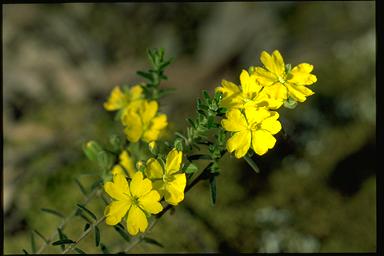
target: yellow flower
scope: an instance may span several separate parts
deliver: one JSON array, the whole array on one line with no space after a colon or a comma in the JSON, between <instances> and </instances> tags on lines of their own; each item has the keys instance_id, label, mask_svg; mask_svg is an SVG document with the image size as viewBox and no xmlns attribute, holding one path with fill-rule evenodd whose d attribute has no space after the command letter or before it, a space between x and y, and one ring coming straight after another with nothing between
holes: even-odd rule
<instances>
[{"instance_id":1,"label":"yellow flower","mask_svg":"<svg viewBox=\"0 0 384 256\"><path fill-rule=\"evenodd\" d=\"M279 51L275 50L270 56L265 50L261 54L260 60L264 64L265 68L257 67L256 66L254 74L258 82L265 87L265 92L274 98L282 101L286 100L290 97L299 102L304 102L307 97L315 93L309 89L304 85L311 85L317 81L316 75L310 74L314 66L307 63L302 63L295 67L289 72L287 73L285 69L285 65L282 57Z\"/></svg>"},{"instance_id":2,"label":"yellow flower","mask_svg":"<svg viewBox=\"0 0 384 256\"><path fill-rule=\"evenodd\" d=\"M151 158L147 161L145 173L146 173L147 177L154 181L153 184L154 188L158 190L163 196L164 194L165 201L172 205L176 205L184 199L184 192L186 185L186 177L185 173L179 173L180 169L182 160L182 152L174 149L168 153L166 161L165 168L162 167L158 160Z\"/></svg>"},{"instance_id":3,"label":"yellow flower","mask_svg":"<svg viewBox=\"0 0 384 256\"><path fill-rule=\"evenodd\" d=\"M152 189L152 182L146 178L144 180L142 172L135 172L129 185L124 175L117 174L113 176L113 182L106 182L104 185L104 190L115 200L105 208L106 224L111 225L118 224L128 211L127 218L127 230L132 235L136 235L139 231L144 232L148 225L147 214L158 214L163 208L160 202L160 196L158 192Z\"/></svg>"},{"instance_id":4,"label":"yellow flower","mask_svg":"<svg viewBox=\"0 0 384 256\"><path fill-rule=\"evenodd\" d=\"M122 109L128 106L129 104L141 99L142 99L142 88L140 85L136 85L131 87L129 91L124 93L122 92L119 86L116 86L112 91L110 96L107 101L107 102L104 103L104 108L109 111L113 111L117 110Z\"/></svg>"},{"instance_id":5,"label":"yellow flower","mask_svg":"<svg viewBox=\"0 0 384 256\"><path fill-rule=\"evenodd\" d=\"M134 107L129 109L123 117L123 124L126 126L124 130L127 136L128 140L134 143L141 139L146 142L156 141L159 137L161 130L167 126L167 116L164 114L157 114L158 108L158 103L155 101L149 101L143 100Z\"/></svg>"},{"instance_id":6,"label":"yellow flower","mask_svg":"<svg viewBox=\"0 0 384 256\"><path fill-rule=\"evenodd\" d=\"M235 151L235 158L241 158L246 154L251 146L254 151L259 155L265 154L270 149L274 147L276 139L272 136L281 130L281 125L278 120L279 114L274 111L269 111L264 108L254 109L256 108L248 108L244 110L245 116L239 109L232 109L225 114L227 119L223 119L221 123L224 129L231 132L234 132L231 138L227 142L227 150L231 152Z\"/></svg>"},{"instance_id":7,"label":"yellow flower","mask_svg":"<svg viewBox=\"0 0 384 256\"><path fill-rule=\"evenodd\" d=\"M264 106L268 106L269 108L276 109L280 107L283 102L276 100L272 98L262 90L264 88L257 82L255 74L250 74L244 69L240 75L240 87L233 83L225 80L222 81L222 86L215 88L217 92L223 92L223 98L221 101L221 106L229 109L234 108L260 107Z\"/></svg>"},{"instance_id":8,"label":"yellow flower","mask_svg":"<svg viewBox=\"0 0 384 256\"><path fill-rule=\"evenodd\" d=\"M127 151L126 152L125 150L121 152L119 156L119 164L117 164L113 167L112 172L113 175L118 174L125 175L125 173L124 169L126 170L129 175L129 177L133 177L136 171L135 167L134 162L130 155Z\"/></svg>"}]
</instances>

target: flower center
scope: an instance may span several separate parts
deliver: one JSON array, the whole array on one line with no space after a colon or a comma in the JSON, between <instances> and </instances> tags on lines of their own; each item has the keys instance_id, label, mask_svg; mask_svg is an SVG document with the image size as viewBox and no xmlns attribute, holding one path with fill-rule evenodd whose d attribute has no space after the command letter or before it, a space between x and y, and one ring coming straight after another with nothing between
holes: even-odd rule
<instances>
[{"instance_id":1,"label":"flower center","mask_svg":"<svg viewBox=\"0 0 384 256\"><path fill-rule=\"evenodd\" d=\"M172 175L164 174L163 177L163 182L166 183L170 182L174 180L174 177Z\"/></svg>"},{"instance_id":2,"label":"flower center","mask_svg":"<svg viewBox=\"0 0 384 256\"><path fill-rule=\"evenodd\" d=\"M250 130L253 131L260 130L261 128L261 123L252 123L249 127Z\"/></svg>"},{"instance_id":3,"label":"flower center","mask_svg":"<svg viewBox=\"0 0 384 256\"><path fill-rule=\"evenodd\" d=\"M284 76L285 77L279 76L278 77L278 81L283 84L286 82L286 77Z\"/></svg>"},{"instance_id":4,"label":"flower center","mask_svg":"<svg viewBox=\"0 0 384 256\"><path fill-rule=\"evenodd\" d=\"M140 205L139 204L139 198L136 196L132 196L131 199L131 203L136 206Z\"/></svg>"}]
</instances>

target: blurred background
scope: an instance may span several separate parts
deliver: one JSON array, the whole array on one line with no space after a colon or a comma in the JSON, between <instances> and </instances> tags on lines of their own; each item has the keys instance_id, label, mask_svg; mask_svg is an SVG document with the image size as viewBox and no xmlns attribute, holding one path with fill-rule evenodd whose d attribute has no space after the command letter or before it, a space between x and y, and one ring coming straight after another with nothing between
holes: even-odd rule
<instances>
[{"instance_id":1,"label":"blurred background","mask_svg":"<svg viewBox=\"0 0 384 256\"><path fill-rule=\"evenodd\" d=\"M319 81L311 87L316 93L294 110L282 109L280 114L284 129L279 135L277 145L265 156L254 158L262 172L258 175L243 161L227 155L221 161L222 172L217 181L217 204L211 207L208 183L201 183L189 191L184 202L171 214L167 213L149 235L165 246L161 248L143 242L131 252L363 252L376 250L376 131L375 60L375 2L273 2L226 3L171 3L59 4L3 5L3 77L4 169L3 200L4 218L4 253L21 253L23 248L30 252L30 230L36 229L47 237L55 230L60 220L54 216L41 212L40 208L52 208L68 215L83 198L74 181L75 176L84 184L91 184L96 178L78 175L94 171L94 166L82 153L82 143L92 139L106 143L111 133L120 129L112 114L105 111L102 105L115 85L130 84L142 81L134 72L149 68L145 49L163 47L174 61L165 73L170 78L161 86L177 88L176 93L162 99L161 110L168 114L172 126L184 131L187 117L194 116L196 99L204 88L212 93L223 79L238 83L241 70L256 65L261 65L259 58L261 51L279 49L287 63L294 65L304 62L312 63ZM110 227L101 223L101 240L113 252L119 252L124 246L124 240ZM76 219L64 230L72 237L77 237L82 229L81 219ZM78 246L88 253L101 253L94 245L93 237L89 236ZM88 207L100 216L104 205L93 201ZM50 248L44 252L59 252L58 248ZM38 246L43 241L35 237Z\"/></svg>"}]
</instances>

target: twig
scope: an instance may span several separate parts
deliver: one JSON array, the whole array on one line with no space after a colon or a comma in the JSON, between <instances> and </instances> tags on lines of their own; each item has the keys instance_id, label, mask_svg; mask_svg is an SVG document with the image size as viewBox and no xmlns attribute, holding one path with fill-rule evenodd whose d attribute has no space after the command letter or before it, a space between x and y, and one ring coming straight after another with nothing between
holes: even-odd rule
<instances>
[{"instance_id":1,"label":"twig","mask_svg":"<svg viewBox=\"0 0 384 256\"><path fill-rule=\"evenodd\" d=\"M75 248L81 240L87 236L91 231L92 230L103 221L105 220L106 216L101 217L103 218L98 219L95 223L91 224L91 225L87 230L82 233L80 237L76 240L74 244L69 245L62 253L63 254L65 254L69 252Z\"/></svg>"},{"instance_id":2,"label":"twig","mask_svg":"<svg viewBox=\"0 0 384 256\"><path fill-rule=\"evenodd\" d=\"M56 230L48 239L48 241L42 245L36 253L38 254L42 253L45 248L55 239L58 234ZM58 228L61 229L63 229L70 219L72 219L76 214L78 210L77 207L76 209L72 211L70 215L62 221ZM95 195L100 191L100 187L96 187L95 189L91 191L91 192L84 201L83 204L84 205L88 204Z\"/></svg>"}]
</instances>

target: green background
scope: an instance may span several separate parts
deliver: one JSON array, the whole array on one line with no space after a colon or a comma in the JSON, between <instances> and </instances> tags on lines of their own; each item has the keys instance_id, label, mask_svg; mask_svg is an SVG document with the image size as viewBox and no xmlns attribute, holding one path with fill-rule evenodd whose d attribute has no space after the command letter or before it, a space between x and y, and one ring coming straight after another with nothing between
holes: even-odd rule
<instances>
[{"instance_id":1,"label":"green background","mask_svg":"<svg viewBox=\"0 0 384 256\"><path fill-rule=\"evenodd\" d=\"M221 163L221 174L217 180L217 204L211 207L207 182L199 184L186 194L185 200L172 214L167 213L148 235L163 244L164 248L144 243L139 244L132 252L364 252L376 250L376 128L375 70L376 66L375 2L273 2L225 3L175 3L147 4L127 3L103 4L59 4L3 5L3 76L4 166L3 202L4 208L4 253L21 253L23 248L30 252L30 229L36 229L48 237L59 224L59 218L42 212L40 208L53 208L67 215L83 197L74 182L75 176L88 187L96 178L78 175L98 171L82 153L82 143L93 139L107 144L109 134L120 131L120 125L113 121L113 114L105 112L102 105L115 85L132 84L142 81L134 72L148 68L146 48L163 47L174 63L165 71L169 79L161 86L177 88L175 93L161 100L161 111L167 113L172 128L185 131L187 117L195 116L195 101L203 89L212 92L224 79L238 83L241 70L260 64L259 58L261 51L278 49L291 66L304 62L313 63L318 82L311 87L316 93L294 110L285 109L279 110L284 131L279 133L277 145L264 156L253 158L262 171L258 175L244 162L226 154ZM101 223L101 241L113 252L120 252L126 243L112 228ZM84 224L78 216L64 231L72 238L78 237ZM78 247L89 253L100 253L91 234ZM98 216L102 215L104 205L95 199L89 206ZM58 248L51 248L44 252L59 252ZM35 236L38 247L43 242Z\"/></svg>"}]
</instances>

